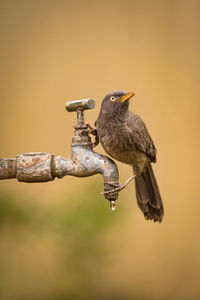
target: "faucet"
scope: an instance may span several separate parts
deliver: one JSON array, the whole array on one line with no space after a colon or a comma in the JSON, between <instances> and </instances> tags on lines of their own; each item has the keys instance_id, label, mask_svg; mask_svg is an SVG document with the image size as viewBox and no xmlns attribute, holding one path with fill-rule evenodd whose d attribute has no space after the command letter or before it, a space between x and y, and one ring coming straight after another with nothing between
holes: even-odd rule
<instances>
[{"instance_id":1,"label":"faucet","mask_svg":"<svg viewBox=\"0 0 200 300\"><path fill-rule=\"evenodd\" d=\"M52 181L56 178L62 178L67 175L79 177L86 177L98 174L102 174L104 181L104 195L107 200L109 200L111 210L115 210L115 202L118 197L118 193L111 194L107 192L113 188L113 186L118 186L118 169L113 160L108 157L93 151L93 144L90 135L89 124L85 123L84 118L84 110L93 109L95 105L95 101L92 99L83 99L66 102L66 110L69 112L77 111L77 125L74 126L74 135L72 139L71 150L71 157L65 158L48 153L40 152L32 152L20 154L15 158L0 158L0 179L8 179L15 178L19 181L24 182L43 182Z\"/></svg>"}]
</instances>

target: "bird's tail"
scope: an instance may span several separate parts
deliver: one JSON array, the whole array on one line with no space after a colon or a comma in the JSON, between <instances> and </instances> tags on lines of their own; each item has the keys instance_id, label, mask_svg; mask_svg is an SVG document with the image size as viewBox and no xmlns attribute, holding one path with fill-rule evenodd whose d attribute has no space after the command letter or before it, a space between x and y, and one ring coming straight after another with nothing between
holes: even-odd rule
<instances>
[{"instance_id":1,"label":"bird's tail","mask_svg":"<svg viewBox=\"0 0 200 300\"><path fill-rule=\"evenodd\" d=\"M135 180L136 192L136 196L138 205L144 214L145 218L148 219L156 221L161 222L164 212L161 196L159 190L155 176L152 168L151 163L148 163L146 170L141 173L141 175L137 176L136 176Z\"/></svg>"}]
</instances>

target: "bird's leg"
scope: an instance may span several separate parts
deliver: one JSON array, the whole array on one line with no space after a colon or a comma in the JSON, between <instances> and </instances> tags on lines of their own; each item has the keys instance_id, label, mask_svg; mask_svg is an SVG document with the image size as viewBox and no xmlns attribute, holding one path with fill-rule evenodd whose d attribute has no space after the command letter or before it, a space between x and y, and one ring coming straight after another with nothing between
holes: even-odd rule
<instances>
[{"instance_id":1,"label":"bird's leg","mask_svg":"<svg viewBox=\"0 0 200 300\"><path fill-rule=\"evenodd\" d=\"M88 123L86 124L88 128L88 134L91 134L95 136L95 140L93 144L93 148L97 146L99 143L99 138L97 132L98 131L94 128Z\"/></svg>"},{"instance_id":2,"label":"bird's leg","mask_svg":"<svg viewBox=\"0 0 200 300\"><path fill-rule=\"evenodd\" d=\"M134 174L128 178L129 179L124 182L126 183L120 184L113 183L111 182L112 183L108 183L114 187L115 188L104 192L101 192L101 194L108 195L113 195L120 192L122 190L129 184L127 183L129 183L137 176Z\"/></svg>"}]
</instances>

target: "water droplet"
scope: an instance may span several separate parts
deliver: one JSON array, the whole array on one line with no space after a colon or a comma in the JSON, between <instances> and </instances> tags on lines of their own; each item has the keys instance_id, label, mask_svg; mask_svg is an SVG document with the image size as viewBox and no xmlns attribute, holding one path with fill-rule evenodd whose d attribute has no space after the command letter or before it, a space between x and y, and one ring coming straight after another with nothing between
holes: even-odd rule
<instances>
[{"instance_id":1,"label":"water droplet","mask_svg":"<svg viewBox=\"0 0 200 300\"><path fill-rule=\"evenodd\" d=\"M110 208L112 211L116 209L115 201L113 200L111 200L110 203Z\"/></svg>"}]
</instances>

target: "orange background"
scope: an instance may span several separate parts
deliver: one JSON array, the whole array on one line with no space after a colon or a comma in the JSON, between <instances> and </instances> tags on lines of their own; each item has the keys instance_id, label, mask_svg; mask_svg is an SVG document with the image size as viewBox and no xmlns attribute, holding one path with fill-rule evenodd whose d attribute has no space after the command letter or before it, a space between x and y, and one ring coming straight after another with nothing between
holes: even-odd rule
<instances>
[{"instance_id":1,"label":"orange background","mask_svg":"<svg viewBox=\"0 0 200 300\"><path fill-rule=\"evenodd\" d=\"M129 107L143 118L157 147L158 152L157 163L154 167L165 205L165 216L162 224L155 224L145 221L136 204L135 194L132 183L121 193L115 213L108 211L108 203L99 194L103 188L101 175L85 178L67 177L43 184L26 184L11 180L0 181L3 217L0 217L0 262L0 299L105 299L113 297L119 299L200 299L199 279L200 273L199 211L200 207L198 174L199 154L199 113L200 27L199 14L200 4L199 0L165 1L146 0L128 1L88 1L30 1L1 0L0 5L0 80L1 84L0 95L0 157L14 157L22 152L42 151L68 157L77 114L65 112L65 101L92 97L96 102L95 110L85 112L86 121L93 124L98 114L101 101L105 94L117 89L137 91ZM131 167L117 163L120 171L120 181L124 182L131 175ZM24 219L16 218L16 211L23 212ZM71 221L62 226L65 217L64 210ZM95 151L105 153L99 145Z\"/></svg>"}]
</instances>

